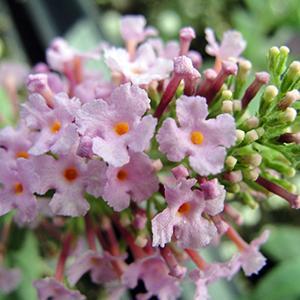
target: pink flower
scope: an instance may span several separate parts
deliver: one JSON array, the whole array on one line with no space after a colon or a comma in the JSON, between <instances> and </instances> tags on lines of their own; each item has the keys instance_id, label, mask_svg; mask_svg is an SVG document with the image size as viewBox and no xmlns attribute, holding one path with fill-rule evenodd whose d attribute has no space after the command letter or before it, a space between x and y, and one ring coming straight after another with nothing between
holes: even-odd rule
<instances>
[{"instance_id":1,"label":"pink flower","mask_svg":"<svg viewBox=\"0 0 300 300\"><path fill-rule=\"evenodd\" d=\"M130 152L130 162L121 167L117 167L109 166L106 173L107 178L107 182L104 188L103 199L118 212L128 207L131 199L136 202L139 203L150 198L152 194L158 190L158 180L155 174L151 161L146 154Z\"/></svg>"},{"instance_id":2,"label":"pink flower","mask_svg":"<svg viewBox=\"0 0 300 300\"><path fill-rule=\"evenodd\" d=\"M130 264L124 273L122 278L123 284L132 289L137 285L139 279L143 280L147 293L138 295L138 299L143 300L149 299L153 296L157 296L161 300L168 300L177 299L180 294L179 282L176 278L169 275L169 270L165 263L161 257L152 256L138 261L134 263Z\"/></svg>"},{"instance_id":3,"label":"pink flower","mask_svg":"<svg viewBox=\"0 0 300 300\"><path fill-rule=\"evenodd\" d=\"M73 65L76 58L83 59L99 59L99 54L93 52L83 53L71 47L67 42L67 41L62 38L55 38L51 43L49 47L46 52L47 61L50 67L54 70L63 73L69 68L72 63Z\"/></svg>"},{"instance_id":4,"label":"pink flower","mask_svg":"<svg viewBox=\"0 0 300 300\"><path fill-rule=\"evenodd\" d=\"M203 247L209 244L217 232L215 225L213 223L202 217L202 213L206 210L206 205L209 201L205 201L203 193L199 190L192 190L191 188L195 185L196 181L195 179L189 179L181 178L172 186L165 186L165 196L168 206L165 210L155 216L152 220L153 247L159 246L164 247L165 244L171 241L173 234L180 247L185 248L196 248Z\"/></svg>"},{"instance_id":5,"label":"pink flower","mask_svg":"<svg viewBox=\"0 0 300 300\"><path fill-rule=\"evenodd\" d=\"M100 254L95 251L87 250L83 255L76 259L76 260L70 267L67 272L68 281L69 281L71 285L75 285L79 280L85 273L90 272L92 281L97 284L101 284L112 281L118 278L118 275L115 270L111 263L119 258L114 257L107 253L103 255Z\"/></svg>"},{"instance_id":6,"label":"pink flower","mask_svg":"<svg viewBox=\"0 0 300 300\"><path fill-rule=\"evenodd\" d=\"M239 270L239 265L235 264L233 260L223 263L219 263L207 264L203 270L193 270L190 274L190 278L195 282L196 286L195 296L194 299L197 300L206 300L210 298L208 292L208 285L220 279L221 278L225 278L229 281Z\"/></svg>"},{"instance_id":7,"label":"pink flower","mask_svg":"<svg viewBox=\"0 0 300 300\"><path fill-rule=\"evenodd\" d=\"M75 142L76 134L76 128L74 124L72 124L76 110L80 108L80 103L78 99L70 99L66 94L61 93L54 96L54 105L53 109L48 106L44 98L38 94L33 94L29 97L29 101L23 105L23 108L21 114L25 123L31 130L36 131L35 139L32 146L29 151L30 154L39 155L51 151L64 154L69 151L69 147Z\"/></svg>"},{"instance_id":8,"label":"pink flower","mask_svg":"<svg viewBox=\"0 0 300 300\"><path fill-rule=\"evenodd\" d=\"M0 170L0 181L2 185L0 192L0 215L3 215L14 209L18 210L16 217L18 223L27 223L33 221L37 213L37 205L34 193L37 192L39 181L39 176L34 170L32 162L23 158L19 158L16 162L16 168L12 169L4 162L2 162Z\"/></svg>"},{"instance_id":9,"label":"pink flower","mask_svg":"<svg viewBox=\"0 0 300 300\"><path fill-rule=\"evenodd\" d=\"M139 85L143 85L148 84L156 80L162 80L168 78L173 68L173 62L168 59L157 57L156 53L150 43L144 43L137 48L136 54L134 60L131 59L127 51L121 48L111 48L106 50L104 55L106 63L112 72L116 72L122 74L128 82L129 80L134 84Z\"/></svg>"},{"instance_id":10,"label":"pink flower","mask_svg":"<svg viewBox=\"0 0 300 300\"><path fill-rule=\"evenodd\" d=\"M146 24L146 20L144 16L140 15L127 15L123 17L122 16L120 25L122 40L129 41L133 41L137 43L144 41L146 37L156 35L157 33L156 29L152 27L146 27L145 29Z\"/></svg>"},{"instance_id":11,"label":"pink flower","mask_svg":"<svg viewBox=\"0 0 300 300\"><path fill-rule=\"evenodd\" d=\"M35 281L33 285L37 290L39 300L50 300L48 299L55 300L84 300L87 298L78 292L80 291L71 290L67 289L64 285L56 280L56 279L48 277L40 280Z\"/></svg>"},{"instance_id":12,"label":"pink flower","mask_svg":"<svg viewBox=\"0 0 300 300\"><path fill-rule=\"evenodd\" d=\"M178 42L176 41L170 41L165 44L164 43L162 39L158 38L152 38L146 41L150 44L152 44L151 45L159 57L167 59L172 60L176 57L178 57L180 52L180 47Z\"/></svg>"},{"instance_id":13,"label":"pink flower","mask_svg":"<svg viewBox=\"0 0 300 300\"><path fill-rule=\"evenodd\" d=\"M246 276L251 276L252 274L256 274L264 267L266 263L266 259L259 251L259 247L266 242L269 236L269 231L265 230L259 237L253 240L250 244L237 254L234 258L236 262L236 264L240 264Z\"/></svg>"},{"instance_id":14,"label":"pink flower","mask_svg":"<svg viewBox=\"0 0 300 300\"><path fill-rule=\"evenodd\" d=\"M25 125L21 123L19 127L15 128L8 126L0 130L0 157L3 162L13 168L17 167L16 166L17 158L24 158L26 159L30 157L30 154L28 152L32 145L32 142L34 137L34 133L30 132L30 130L26 127L22 125Z\"/></svg>"},{"instance_id":15,"label":"pink flower","mask_svg":"<svg viewBox=\"0 0 300 300\"><path fill-rule=\"evenodd\" d=\"M25 80L27 75L29 71L27 66L23 64L10 61L5 61L1 60L0 67L0 86L7 88L11 87L12 86L18 88L19 88L24 85Z\"/></svg>"},{"instance_id":16,"label":"pink flower","mask_svg":"<svg viewBox=\"0 0 300 300\"><path fill-rule=\"evenodd\" d=\"M223 36L221 43L222 44L218 44L215 38L214 31L210 28L205 28L206 39L208 43L206 50L207 53L212 56L218 57L221 61L230 59L231 58L237 59L246 47L246 42L243 38L240 32L233 30L226 31Z\"/></svg>"},{"instance_id":17,"label":"pink flower","mask_svg":"<svg viewBox=\"0 0 300 300\"><path fill-rule=\"evenodd\" d=\"M113 90L113 84L109 82L105 82L104 80L99 79L99 74L97 74L98 76L93 77L84 79L81 83L76 86L74 93L75 96L80 99L81 103L86 103L95 99L101 99L105 100L109 97Z\"/></svg>"},{"instance_id":18,"label":"pink flower","mask_svg":"<svg viewBox=\"0 0 300 300\"><path fill-rule=\"evenodd\" d=\"M178 120L180 127L176 124L175 120L171 118L167 118L158 132L157 137L160 151L166 154L168 159L172 161L181 161L188 155L191 167L198 173L203 176L219 173L223 167L226 154L226 149L233 145L236 137L234 120L232 116L228 114L220 114L214 119L206 119L208 112L207 106L205 98L197 96L193 97L182 96L176 103L176 111Z\"/></svg>"},{"instance_id":19,"label":"pink flower","mask_svg":"<svg viewBox=\"0 0 300 300\"><path fill-rule=\"evenodd\" d=\"M212 216L214 216L222 212L224 208L224 202L226 194L226 192L223 186L219 184L217 179L211 179L213 180L206 181L200 184L200 188L202 191L204 195L205 203L205 212Z\"/></svg>"},{"instance_id":20,"label":"pink flower","mask_svg":"<svg viewBox=\"0 0 300 300\"><path fill-rule=\"evenodd\" d=\"M20 270L16 268L12 269L8 269L2 266L0 266L0 292L7 294L11 292L16 289L19 284L21 280L21 274Z\"/></svg>"},{"instance_id":21,"label":"pink flower","mask_svg":"<svg viewBox=\"0 0 300 300\"><path fill-rule=\"evenodd\" d=\"M154 132L157 121L150 115L142 117L145 113L149 106L150 101L145 91L128 83L115 89L111 95L106 101L100 100L95 100L83 105L82 109L77 113L76 123L78 124L80 134L84 136L90 136L92 139L92 149L95 154L101 157L107 162L115 167L119 167L129 162L129 156L128 149L137 152L142 152L148 147Z\"/></svg>"},{"instance_id":22,"label":"pink flower","mask_svg":"<svg viewBox=\"0 0 300 300\"><path fill-rule=\"evenodd\" d=\"M87 192L98 198L102 194L105 181L105 174L106 166L104 162L97 160L90 160L87 164L83 158L81 158L71 153L66 156L61 156L56 160L49 156L43 156L34 158L35 167L39 174L40 178L40 182L38 192L40 194L44 194L51 189L55 189L55 192L49 204L52 211L58 215L73 216L85 215L89 208L89 204L84 197L84 193Z\"/></svg>"}]
</instances>

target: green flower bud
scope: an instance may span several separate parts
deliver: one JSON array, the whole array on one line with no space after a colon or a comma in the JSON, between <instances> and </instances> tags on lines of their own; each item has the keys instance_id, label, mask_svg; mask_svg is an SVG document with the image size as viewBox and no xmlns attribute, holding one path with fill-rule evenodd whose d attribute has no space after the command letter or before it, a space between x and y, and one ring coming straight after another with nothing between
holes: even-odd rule
<instances>
[{"instance_id":1,"label":"green flower bud","mask_svg":"<svg viewBox=\"0 0 300 300\"><path fill-rule=\"evenodd\" d=\"M228 168L230 170L234 169L235 166L237 162L237 159L233 156L227 156L226 161L225 159L225 164L226 168Z\"/></svg>"},{"instance_id":2,"label":"green flower bud","mask_svg":"<svg viewBox=\"0 0 300 300\"><path fill-rule=\"evenodd\" d=\"M243 193L242 194L242 199L244 203L248 206L253 209L256 209L258 206L257 202L255 200L249 193L245 192Z\"/></svg>"}]
</instances>

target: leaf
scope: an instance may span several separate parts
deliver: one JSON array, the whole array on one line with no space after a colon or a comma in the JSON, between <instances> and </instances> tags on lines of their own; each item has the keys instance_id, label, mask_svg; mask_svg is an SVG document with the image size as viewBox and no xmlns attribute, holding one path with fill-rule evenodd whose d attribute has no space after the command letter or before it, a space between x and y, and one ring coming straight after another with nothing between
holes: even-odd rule
<instances>
[{"instance_id":1,"label":"leaf","mask_svg":"<svg viewBox=\"0 0 300 300\"><path fill-rule=\"evenodd\" d=\"M284 260L292 258L300 258L299 246L300 244L300 228L288 225L277 225L271 228L271 234L267 242L264 246L264 250L274 258L278 260Z\"/></svg>"},{"instance_id":2,"label":"leaf","mask_svg":"<svg viewBox=\"0 0 300 300\"><path fill-rule=\"evenodd\" d=\"M13 117L13 113L12 106L9 100L8 96L5 91L5 90L0 87L0 110L1 114L3 117L6 124L8 123L12 123ZM0 122L1 126L2 124L2 119Z\"/></svg>"},{"instance_id":3,"label":"leaf","mask_svg":"<svg viewBox=\"0 0 300 300\"><path fill-rule=\"evenodd\" d=\"M33 233L31 232L27 232L25 237L25 241L22 248L18 251L14 252L10 252L8 255L11 262L13 262L13 265L20 268L22 272L22 279L21 283L16 291L10 294L10 295L2 299L9 300L33 300L37 299L37 295L35 290L32 284L34 280L38 279L41 276L44 269L44 264L42 259L39 254L38 247L38 243Z\"/></svg>"},{"instance_id":4,"label":"leaf","mask_svg":"<svg viewBox=\"0 0 300 300\"><path fill-rule=\"evenodd\" d=\"M274 268L272 272L271 272L262 279L255 290L250 297L251 300L269 299L276 300L281 300L285 299L288 300L295 300L299 299L300 291L300 286L298 280L300 276L300 256L296 259L291 259L285 262L283 262L278 266ZM289 244L283 244L288 248L289 248Z\"/></svg>"}]
</instances>

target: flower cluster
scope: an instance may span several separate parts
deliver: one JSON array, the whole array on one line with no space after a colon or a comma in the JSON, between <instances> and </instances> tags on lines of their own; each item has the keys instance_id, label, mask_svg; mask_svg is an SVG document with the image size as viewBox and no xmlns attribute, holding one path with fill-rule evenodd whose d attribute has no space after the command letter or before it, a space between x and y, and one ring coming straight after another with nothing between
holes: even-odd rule
<instances>
[{"instance_id":1,"label":"flower cluster","mask_svg":"<svg viewBox=\"0 0 300 300\"><path fill-rule=\"evenodd\" d=\"M288 178L294 176L299 165L299 110L300 63L296 61L287 66L288 52L287 47L271 48L269 55L269 72L258 72L249 87L251 63L240 56L247 44L239 32L226 31L220 44L216 40L212 29L206 29L207 53L216 58L214 67L203 70L201 54L189 48L196 35L191 27L180 29L179 41L163 42L157 35L156 29L147 26L143 16L127 16L121 19L121 34L126 48L117 48L107 44L87 53L74 50L64 39L56 38L47 49L47 64L36 65L27 77L27 100L16 108L20 118L15 126L8 126L0 130L0 216L10 214L19 226L41 228L52 233L61 249L54 275L46 272L46 277L33 282L40 300L85 299L85 290L74 289L85 273L90 273L90 280L101 288L109 299L118 299L127 289L139 299L150 299L153 295L163 300L177 299L181 293L181 282L191 280L195 286L195 299L208 299L208 285L221 278L230 279L242 268L246 276L258 273L267 260L258 249L268 238L267 230L250 243L245 242L235 228L240 225L239 214L231 203L236 201L254 207L271 193L279 195L294 208L300 208L300 199ZM238 247L236 252L228 262L206 262L199 252L204 247L217 247L226 238ZM8 292L15 288L21 278L18 270L8 271L0 266L0 290ZM111 72L111 81L105 81L101 73L88 70L86 61L103 59ZM264 88L257 111L251 114L248 106L259 99L259 92L270 80L271 84ZM189 271L184 264L191 259L197 267ZM12 77L18 77L17 72L11 71Z\"/></svg>"}]
</instances>

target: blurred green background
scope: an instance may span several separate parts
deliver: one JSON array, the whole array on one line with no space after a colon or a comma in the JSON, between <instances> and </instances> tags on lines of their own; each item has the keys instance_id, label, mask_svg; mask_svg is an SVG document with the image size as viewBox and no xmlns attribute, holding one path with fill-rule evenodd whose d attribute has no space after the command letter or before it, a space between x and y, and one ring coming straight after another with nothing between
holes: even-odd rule
<instances>
[{"instance_id":1,"label":"blurred green background","mask_svg":"<svg viewBox=\"0 0 300 300\"><path fill-rule=\"evenodd\" d=\"M105 39L120 46L119 19L122 14L144 14L149 24L157 27L164 40L177 39L179 28L189 25L194 27L198 34L191 48L201 51L205 59L209 59L204 52L206 42L204 38L204 28L208 26L213 28L220 39L225 30L232 28L241 31L248 44L243 56L251 61L255 70L266 70L266 51L272 46L287 45L291 50L291 56L298 60L300 55L300 0L175 0L171 1L163 0L110 0L0 0L0 61L11 60L31 65L45 59L44 52L51 39L58 35L66 37L78 49L89 49ZM300 276L300 223L299 212L289 209L285 202L273 197L268 203L264 203L261 210L240 206L245 222L240 231L249 240L256 236L261 229L267 227L272 229L271 237L262 250L269 260L268 264L259 275L246 278L241 274L229 283L223 281L214 285L211 290L212 299L232 300L239 299L258 300L262 299L279 300L300 300L300 285L297 280ZM9 256L11 263L20 265L26 275L19 290L10 296L0 296L0 299L23 300L34 300L36 296L30 282L39 276L45 269L37 241L34 235L24 230L16 240ZM233 250L230 245L225 243L219 252L209 249L205 251L205 255L209 260L229 258ZM0 111L8 114L5 91L0 86ZM183 299L192 299L192 287L186 283Z\"/></svg>"}]
</instances>

